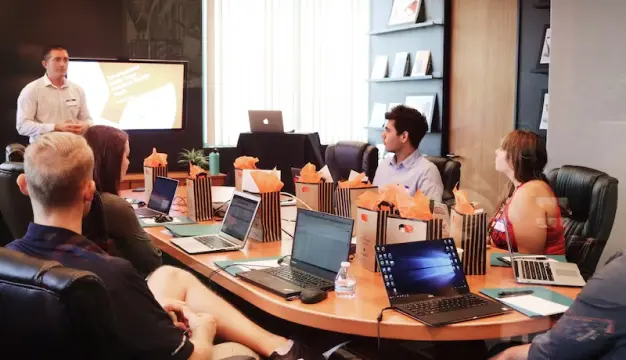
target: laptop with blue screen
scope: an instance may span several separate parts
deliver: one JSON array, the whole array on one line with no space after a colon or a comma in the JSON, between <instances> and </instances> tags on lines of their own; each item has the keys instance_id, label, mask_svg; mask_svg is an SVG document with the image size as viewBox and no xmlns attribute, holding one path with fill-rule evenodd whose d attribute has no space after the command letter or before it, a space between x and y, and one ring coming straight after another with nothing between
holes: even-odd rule
<instances>
[{"instance_id":1,"label":"laptop with blue screen","mask_svg":"<svg viewBox=\"0 0 626 360\"><path fill-rule=\"evenodd\" d=\"M499 303L487 298L471 293L453 239L447 238L443 239L375 246L376 257L379 265L390 304L394 309L429 326L438 326L502 314L511 310Z\"/></svg>"}]
</instances>

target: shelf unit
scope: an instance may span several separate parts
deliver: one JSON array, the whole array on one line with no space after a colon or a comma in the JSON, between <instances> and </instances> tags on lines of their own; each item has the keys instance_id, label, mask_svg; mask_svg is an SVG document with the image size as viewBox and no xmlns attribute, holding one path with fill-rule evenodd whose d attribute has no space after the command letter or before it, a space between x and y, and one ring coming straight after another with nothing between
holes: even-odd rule
<instances>
[{"instance_id":1,"label":"shelf unit","mask_svg":"<svg viewBox=\"0 0 626 360\"><path fill-rule=\"evenodd\" d=\"M516 92L515 121L514 128L519 129L530 130L540 135L544 141L547 140L547 130L540 129L540 120L543 103L543 92L547 91L549 83L549 66L539 68L537 64L540 53L540 49L543 45L543 40L545 26L550 23L549 1L547 6L540 6L538 0L518 0L518 42ZM542 0L542 4L547 3Z\"/></svg>"},{"instance_id":2,"label":"shelf unit","mask_svg":"<svg viewBox=\"0 0 626 360\"><path fill-rule=\"evenodd\" d=\"M408 76L397 78L369 79L369 107L367 123L369 123L374 103L404 103L407 95L436 93L437 99L433 120L433 131L426 134L420 145L420 152L433 156L442 156L448 152L448 86L449 80L446 75L449 69L450 19L450 0L423 0L420 18L424 20L410 25L387 27L393 1L371 1L370 22L370 46L370 75L376 56L385 54L388 58L389 73L391 73L396 53L409 52L410 64L412 68L416 51L427 50L431 51L431 74L424 76ZM374 145L382 143L381 134L384 128L373 128L365 126L368 133L368 142Z\"/></svg>"}]
</instances>

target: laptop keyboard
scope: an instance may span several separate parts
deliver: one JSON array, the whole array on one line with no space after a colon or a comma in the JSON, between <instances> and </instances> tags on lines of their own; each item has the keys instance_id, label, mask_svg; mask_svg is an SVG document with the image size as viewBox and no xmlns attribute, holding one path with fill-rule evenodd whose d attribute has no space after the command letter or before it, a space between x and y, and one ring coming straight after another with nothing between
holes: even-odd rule
<instances>
[{"instance_id":1,"label":"laptop keyboard","mask_svg":"<svg viewBox=\"0 0 626 360\"><path fill-rule=\"evenodd\" d=\"M142 207L144 208L139 208L135 210L136 214L140 216L151 217L160 215L161 213L159 212L146 207Z\"/></svg>"},{"instance_id":2,"label":"laptop keyboard","mask_svg":"<svg viewBox=\"0 0 626 360\"><path fill-rule=\"evenodd\" d=\"M473 294L466 294L466 295L444 298L438 298L400 305L398 307L407 312L415 315L420 316L465 309L487 305L489 302Z\"/></svg>"},{"instance_id":3,"label":"laptop keyboard","mask_svg":"<svg viewBox=\"0 0 626 360\"><path fill-rule=\"evenodd\" d=\"M269 268L264 270L273 275L284 280L291 282L303 288L331 288L335 285L329 281L288 266L278 266L280 267Z\"/></svg>"},{"instance_id":4,"label":"laptop keyboard","mask_svg":"<svg viewBox=\"0 0 626 360\"><path fill-rule=\"evenodd\" d=\"M524 278L533 280L554 281L554 279L551 268L549 263L544 262L517 260L521 261L521 265L522 273Z\"/></svg>"},{"instance_id":5,"label":"laptop keyboard","mask_svg":"<svg viewBox=\"0 0 626 360\"><path fill-rule=\"evenodd\" d=\"M235 247L234 245L221 239L221 238L215 235L209 235L205 236L198 236L193 238L208 247L212 249L219 248L230 248Z\"/></svg>"}]
</instances>

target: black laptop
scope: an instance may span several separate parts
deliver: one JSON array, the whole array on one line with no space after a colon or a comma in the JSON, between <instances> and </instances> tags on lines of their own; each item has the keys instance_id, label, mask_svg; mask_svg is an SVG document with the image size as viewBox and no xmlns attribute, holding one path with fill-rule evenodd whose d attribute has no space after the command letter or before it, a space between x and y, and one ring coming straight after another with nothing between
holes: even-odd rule
<instances>
[{"instance_id":1,"label":"black laptop","mask_svg":"<svg viewBox=\"0 0 626 360\"><path fill-rule=\"evenodd\" d=\"M438 326L502 314L510 311L510 309L495 301L471 293L459 259L453 239L440 239L388 245L379 245L375 247L377 260L379 264L390 304L394 309L419 321L430 326Z\"/></svg>"},{"instance_id":2,"label":"black laptop","mask_svg":"<svg viewBox=\"0 0 626 360\"><path fill-rule=\"evenodd\" d=\"M318 288L326 291L334 289L334 281L343 261L348 261L354 221L352 219L298 208L291 257L289 265L243 272L236 274L242 279L260 287L289 299L297 297L303 289Z\"/></svg>"},{"instance_id":3,"label":"black laptop","mask_svg":"<svg viewBox=\"0 0 626 360\"><path fill-rule=\"evenodd\" d=\"M163 214L168 215L171 209L178 187L178 181L174 179L156 176L152 192L150 195L147 207L135 209L136 217L144 218L155 217Z\"/></svg>"}]
</instances>

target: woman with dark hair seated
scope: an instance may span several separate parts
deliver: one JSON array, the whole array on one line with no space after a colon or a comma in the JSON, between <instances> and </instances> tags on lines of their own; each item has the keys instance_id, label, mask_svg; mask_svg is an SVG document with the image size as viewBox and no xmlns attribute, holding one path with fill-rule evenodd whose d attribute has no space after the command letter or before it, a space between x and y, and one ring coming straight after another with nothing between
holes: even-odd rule
<instances>
[{"instance_id":1,"label":"woman with dark hair seated","mask_svg":"<svg viewBox=\"0 0 626 360\"><path fill-rule=\"evenodd\" d=\"M547 152L545 146L537 134L529 131L515 130L507 135L501 142L501 146L496 151L495 167L497 171L506 175L510 182L508 193L500 205L498 210L489 223L489 236L492 243L498 248L507 249L506 236L507 229L514 252L530 254L538 254L561 255L565 254L565 245L564 232L559 204L543 172L547 161Z\"/></svg>"},{"instance_id":2,"label":"woman with dark hair seated","mask_svg":"<svg viewBox=\"0 0 626 360\"><path fill-rule=\"evenodd\" d=\"M94 154L94 180L102 201L109 238L113 241L115 255L120 256L130 261L139 273L145 276L161 265L161 252L152 242L150 237L141 226L131 205L124 199L119 196L120 183L122 178L126 175L130 162L128 158L130 153L128 135L124 132L112 127L98 125L90 127L84 135Z\"/></svg>"}]
</instances>

